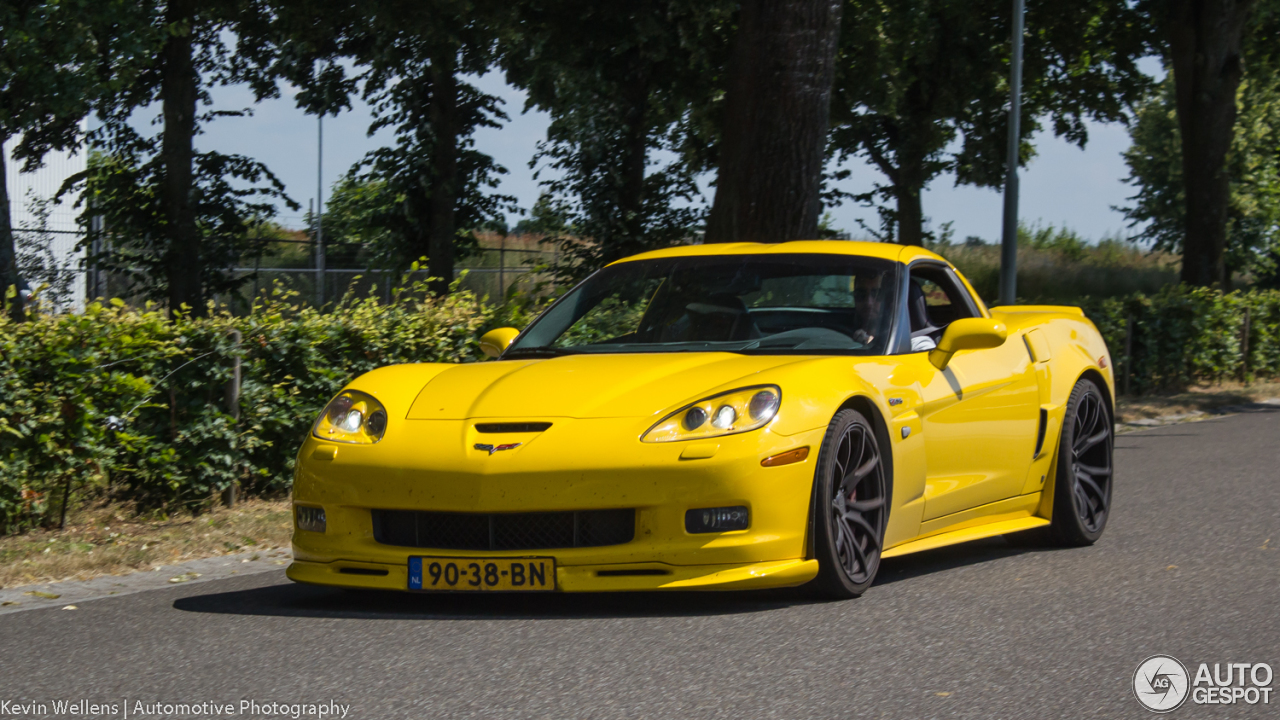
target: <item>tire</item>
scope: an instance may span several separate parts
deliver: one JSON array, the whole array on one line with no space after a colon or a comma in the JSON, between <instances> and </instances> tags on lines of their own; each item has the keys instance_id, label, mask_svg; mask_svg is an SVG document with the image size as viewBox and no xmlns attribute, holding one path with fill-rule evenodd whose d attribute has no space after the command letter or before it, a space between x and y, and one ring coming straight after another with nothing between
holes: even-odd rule
<instances>
[{"instance_id":1,"label":"tire","mask_svg":"<svg viewBox=\"0 0 1280 720\"><path fill-rule=\"evenodd\" d=\"M1113 477L1114 423L1106 399L1094 381L1083 377L1074 387L1066 408L1057 457L1052 517L1048 535L1051 543L1062 546L1086 546L1096 542L1105 528L1111 505Z\"/></svg>"},{"instance_id":2,"label":"tire","mask_svg":"<svg viewBox=\"0 0 1280 720\"><path fill-rule=\"evenodd\" d=\"M815 473L813 515L814 553L819 562L819 572L811 587L822 597L840 599L858 597L872 585L879 567L881 550L890 510L891 480L886 461L887 439L878 434L868 419L856 410L846 409L837 413L829 426L820 449Z\"/></svg>"}]
</instances>

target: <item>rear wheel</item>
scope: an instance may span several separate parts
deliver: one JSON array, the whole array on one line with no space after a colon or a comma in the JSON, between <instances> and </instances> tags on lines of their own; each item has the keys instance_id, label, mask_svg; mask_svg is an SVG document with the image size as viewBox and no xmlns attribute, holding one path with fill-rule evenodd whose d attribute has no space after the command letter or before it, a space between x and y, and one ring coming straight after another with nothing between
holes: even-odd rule
<instances>
[{"instance_id":1,"label":"rear wheel","mask_svg":"<svg viewBox=\"0 0 1280 720\"><path fill-rule=\"evenodd\" d=\"M879 566L883 540L889 512L890 485L880 439L871 423L858 411L847 409L839 412L832 420L819 453L815 482L814 530L815 552L821 568L813 586L823 595L836 598L858 597L871 586Z\"/></svg>"},{"instance_id":2,"label":"rear wheel","mask_svg":"<svg viewBox=\"0 0 1280 720\"><path fill-rule=\"evenodd\" d=\"M1067 405L1057 461L1052 522L1048 533L1056 544L1071 546L1090 545L1100 537L1108 519L1112 497L1114 424L1104 396L1095 382L1086 378L1079 380L1073 390Z\"/></svg>"}]
</instances>

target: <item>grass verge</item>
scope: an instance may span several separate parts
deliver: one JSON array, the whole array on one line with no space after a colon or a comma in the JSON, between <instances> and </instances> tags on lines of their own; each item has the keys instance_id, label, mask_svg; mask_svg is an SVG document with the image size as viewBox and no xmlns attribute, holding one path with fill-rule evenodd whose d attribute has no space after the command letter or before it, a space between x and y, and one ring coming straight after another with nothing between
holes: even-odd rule
<instances>
[{"instance_id":1,"label":"grass verge","mask_svg":"<svg viewBox=\"0 0 1280 720\"><path fill-rule=\"evenodd\" d=\"M16 536L0 537L0 588L71 579L86 579L103 575L118 575L194 559L250 551L264 551L289 546L292 525L290 505L287 500L270 501L249 500L232 509L221 508L196 516L176 516L145 519L131 516L124 507L103 507L86 510L71 518L65 530L37 530Z\"/></svg>"},{"instance_id":2,"label":"grass verge","mask_svg":"<svg viewBox=\"0 0 1280 720\"><path fill-rule=\"evenodd\" d=\"M1183 392L1129 397L1123 396L1117 401L1116 418L1119 423L1131 423L1138 420L1157 419L1174 415L1188 415L1200 413L1211 413L1235 406L1245 405L1280 397L1280 382L1260 382L1246 385L1238 383L1225 383L1192 388Z\"/></svg>"}]
</instances>

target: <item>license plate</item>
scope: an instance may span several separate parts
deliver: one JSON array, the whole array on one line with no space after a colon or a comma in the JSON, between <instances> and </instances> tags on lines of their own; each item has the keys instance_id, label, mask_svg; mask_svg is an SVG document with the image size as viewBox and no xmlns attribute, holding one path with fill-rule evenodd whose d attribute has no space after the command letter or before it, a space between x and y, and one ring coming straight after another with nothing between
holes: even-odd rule
<instances>
[{"instance_id":1,"label":"license plate","mask_svg":"<svg viewBox=\"0 0 1280 720\"><path fill-rule=\"evenodd\" d=\"M478 591L555 591L555 567L553 558L471 558L417 556L409 558L409 590Z\"/></svg>"}]
</instances>

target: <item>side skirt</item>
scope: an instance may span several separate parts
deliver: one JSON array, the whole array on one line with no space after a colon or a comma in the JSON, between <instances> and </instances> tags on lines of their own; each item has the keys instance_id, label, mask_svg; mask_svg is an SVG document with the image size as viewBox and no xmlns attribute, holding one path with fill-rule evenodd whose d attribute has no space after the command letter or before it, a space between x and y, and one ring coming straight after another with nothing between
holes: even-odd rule
<instances>
[{"instance_id":1,"label":"side skirt","mask_svg":"<svg viewBox=\"0 0 1280 720\"><path fill-rule=\"evenodd\" d=\"M985 538L1046 526L1051 523L1048 519L1031 515L1040 503L1040 493L994 503L933 521L941 532L897 545L882 552L882 558L889 558ZM956 529L943 529L949 526Z\"/></svg>"}]
</instances>

